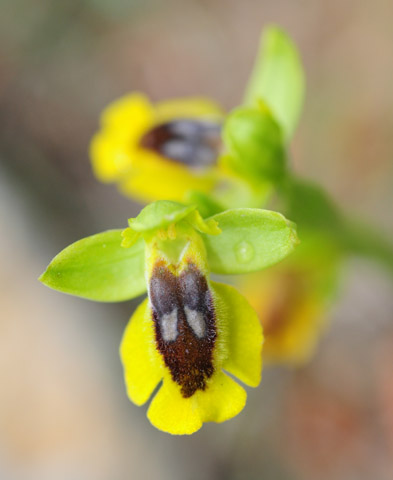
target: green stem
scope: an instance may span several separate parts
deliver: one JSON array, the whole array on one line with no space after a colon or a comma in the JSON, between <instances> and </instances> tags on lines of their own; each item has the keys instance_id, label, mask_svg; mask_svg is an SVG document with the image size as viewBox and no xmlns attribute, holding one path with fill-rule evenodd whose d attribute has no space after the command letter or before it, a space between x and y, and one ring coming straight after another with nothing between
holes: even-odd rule
<instances>
[{"instance_id":1,"label":"green stem","mask_svg":"<svg viewBox=\"0 0 393 480\"><path fill-rule=\"evenodd\" d=\"M385 235L371 227L361 222L351 220L347 220L344 224L341 238L344 248L347 253L369 258L381 264L381 266L385 267L392 276L393 274L393 243L387 239Z\"/></svg>"}]
</instances>

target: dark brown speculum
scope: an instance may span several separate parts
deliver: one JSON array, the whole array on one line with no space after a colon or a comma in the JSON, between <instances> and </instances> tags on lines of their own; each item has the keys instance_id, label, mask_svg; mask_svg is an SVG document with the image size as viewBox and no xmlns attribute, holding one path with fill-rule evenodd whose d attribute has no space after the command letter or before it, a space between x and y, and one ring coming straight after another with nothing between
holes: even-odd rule
<instances>
[{"instance_id":1,"label":"dark brown speculum","mask_svg":"<svg viewBox=\"0 0 393 480\"><path fill-rule=\"evenodd\" d=\"M210 121L194 119L180 119L158 125L149 130L141 139L140 144L145 149L151 150L168 159L192 167L203 167L210 166L215 164L221 147L221 125Z\"/></svg>"},{"instance_id":2,"label":"dark brown speculum","mask_svg":"<svg viewBox=\"0 0 393 480\"><path fill-rule=\"evenodd\" d=\"M174 275L163 262L156 265L151 276L149 292L155 329L155 338L157 346L164 359L165 364L169 368L173 380L181 386L181 393L184 398L189 398L198 390L204 390L206 386L206 380L214 373L213 360L213 351L217 335L214 306L212 296L205 277L194 264L189 263L179 276Z\"/></svg>"}]
</instances>

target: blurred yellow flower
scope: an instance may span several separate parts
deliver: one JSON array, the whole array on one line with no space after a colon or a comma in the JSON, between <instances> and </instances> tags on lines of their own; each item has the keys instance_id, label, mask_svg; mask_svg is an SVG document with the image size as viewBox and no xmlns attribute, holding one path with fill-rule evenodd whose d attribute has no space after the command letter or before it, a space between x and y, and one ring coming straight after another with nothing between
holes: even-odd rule
<instances>
[{"instance_id":1,"label":"blurred yellow flower","mask_svg":"<svg viewBox=\"0 0 393 480\"><path fill-rule=\"evenodd\" d=\"M307 258L305 247L301 254L296 253L278 265L266 271L245 277L238 288L256 311L262 324L265 338L263 359L268 363L275 364L301 365L310 360L325 329L326 325L328 309L331 302L337 279L336 262L329 256L316 258L310 253Z\"/></svg>"},{"instance_id":2,"label":"blurred yellow flower","mask_svg":"<svg viewBox=\"0 0 393 480\"><path fill-rule=\"evenodd\" d=\"M223 112L217 104L205 98L190 98L169 100L152 104L147 97L139 93L131 93L109 105L101 115L101 128L93 137L90 147L90 154L94 171L99 180L106 182L116 182L123 193L143 202L162 199L183 200L187 191L196 190L208 193L216 183L216 165L221 147L221 123L223 119Z\"/></svg>"}]
</instances>

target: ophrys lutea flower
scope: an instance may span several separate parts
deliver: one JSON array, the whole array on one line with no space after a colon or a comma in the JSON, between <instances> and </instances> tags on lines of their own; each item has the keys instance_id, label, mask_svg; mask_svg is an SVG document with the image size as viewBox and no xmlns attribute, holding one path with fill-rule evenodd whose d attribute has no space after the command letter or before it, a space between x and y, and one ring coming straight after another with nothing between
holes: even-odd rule
<instances>
[{"instance_id":1,"label":"ophrys lutea flower","mask_svg":"<svg viewBox=\"0 0 393 480\"><path fill-rule=\"evenodd\" d=\"M328 242L321 239L312 241L306 238L292 255L279 264L268 270L245 276L238 285L239 289L245 296L257 313L263 327L265 340L264 345L263 358L266 363L300 366L310 360L323 334L328 326L329 311L338 286L338 270L340 259L336 248Z\"/></svg>"},{"instance_id":2,"label":"ophrys lutea flower","mask_svg":"<svg viewBox=\"0 0 393 480\"><path fill-rule=\"evenodd\" d=\"M154 104L144 95L137 93L132 93L110 104L103 112L101 118L101 128L93 137L90 148L90 154L94 171L100 180L106 182L116 182L122 192L143 202L166 199L183 201L186 190L195 190L206 192L210 191L217 181L217 160L221 146L221 125L223 118L223 112L215 102L202 98L187 98L162 101Z\"/></svg>"},{"instance_id":3,"label":"ophrys lutea flower","mask_svg":"<svg viewBox=\"0 0 393 480\"><path fill-rule=\"evenodd\" d=\"M268 193L268 185L256 185L233 170L226 160L225 149L221 136L222 125L225 119L224 112L214 101L200 97L196 97L168 100L152 103L144 94L132 93L108 105L101 115L101 128L93 137L90 146L90 155L94 172L100 181L116 183L122 193L141 202L161 200L172 200L184 202L188 204L197 202L204 211L204 215L218 212L232 206L258 206Z\"/></svg>"},{"instance_id":4,"label":"ophrys lutea flower","mask_svg":"<svg viewBox=\"0 0 393 480\"><path fill-rule=\"evenodd\" d=\"M227 372L248 386L257 386L260 380L261 366L262 330L256 314L244 298L232 287L210 280L210 271L230 274L259 270L282 259L292 250L297 240L293 225L278 213L256 209L229 210L204 221L194 206L185 206L172 202L162 201L147 206L136 219L131 219L126 231L114 230L86 238L68 247L55 258L41 278L46 285L62 291L101 301L115 301L134 297L141 293L143 284L149 295L137 309L127 326L121 345L121 354L129 398L139 406L145 403L162 380L162 384L149 406L148 416L153 425L164 431L175 434L190 434L198 430L205 421L222 422L238 414L246 403L246 391ZM249 250L247 255L243 255L245 247Z\"/></svg>"}]
</instances>

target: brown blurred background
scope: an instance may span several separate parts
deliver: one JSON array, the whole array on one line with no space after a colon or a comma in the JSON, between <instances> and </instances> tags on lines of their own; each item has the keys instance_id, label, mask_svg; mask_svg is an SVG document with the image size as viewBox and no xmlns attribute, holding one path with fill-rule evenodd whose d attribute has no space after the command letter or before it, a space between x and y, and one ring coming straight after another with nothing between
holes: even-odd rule
<instances>
[{"instance_id":1,"label":"brown blurred background","mask_svg":"<svg viewBox=\"0 0 393 480\"><path fill-rule=\"evenodd\" d=\"M392 199L393 109L393 6L390 0L311 1L307 0L110 0L1 0L0 21L0 479L13 480L212 479L337 480L390 480L393 472L393 286L383 270L367 262L355 260L344 266L341 297L332 313L332 326L312 363L299 370L265 368L262 387L250 392L246 411L224 425L209 424L192 437L173 437L154 430L145 417L145 408L137 408L127 401L118 353L122 331L136 303L102 305L70 297L45 289L36 279L53 256L61 249L80 237L110 228L120 228L140 207L121 197L114 187L100 184L92 176L87 153L88 142L98 125L98 114L107 103L131 90L142 90L155 99L196 94L212 96L229 109L239 103L255 55L261 27L273 21L287 30L299 46L305 64L308 86L304 114L293 145L293 163L298 173L321 182L344 208L393 235Z\"/></svg>"}]
</instances>

